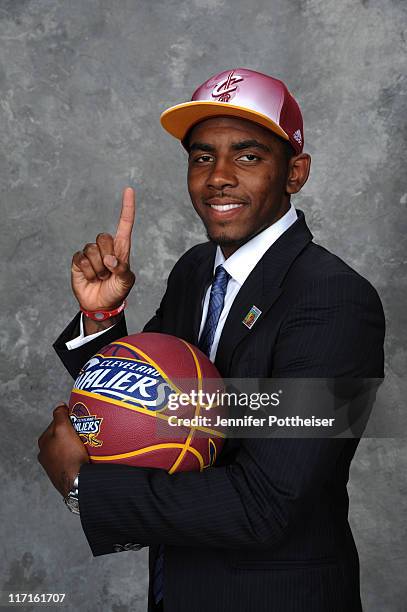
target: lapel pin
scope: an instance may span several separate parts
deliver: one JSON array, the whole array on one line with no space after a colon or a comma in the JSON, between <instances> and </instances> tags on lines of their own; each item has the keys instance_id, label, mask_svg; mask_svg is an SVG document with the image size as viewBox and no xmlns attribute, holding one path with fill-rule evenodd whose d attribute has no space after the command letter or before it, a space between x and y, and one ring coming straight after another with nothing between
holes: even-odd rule
<instances>
[{"instance_id":1,"label":"lapel pin","mask_svg":"<svg viewBox=\"0 0 407 612\"><path fill-rule=\"evenodd\" d=\"M254 305L253 305L242 321L243 324L249 329L251 329L256 321L259 317L261 315L262 311Z\"/></svg>"}]
</instances>

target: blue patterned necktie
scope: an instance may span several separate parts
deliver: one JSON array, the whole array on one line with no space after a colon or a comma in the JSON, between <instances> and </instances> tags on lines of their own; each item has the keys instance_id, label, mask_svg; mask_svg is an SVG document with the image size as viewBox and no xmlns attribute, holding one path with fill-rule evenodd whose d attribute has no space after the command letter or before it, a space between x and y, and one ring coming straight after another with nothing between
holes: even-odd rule
<instances>
[{"instance_id":1,"label":"blue patterned necktie","mask_svg":"<svg viewBox=\"0 0 407 612\"><path fill-rule=\"evenodd\" d=\"M218 265L215 272L215 276L212 284L208 309L206 320L199 342L199 348L209 356L213 342L217 325L223 308L227 286L230 276L222 265ZM159 547L154 568L153 589L154 600L157 605L163 598L164 547L161 543Z\"/></svg>"},{"instance_id":2,"label":"blue patterned necktie","mask_svg":"<svg viewBox=\"0 0 407 612\"><path fill-rule=\"evenodd\" d=\"M228 283L230 276L229 274L222 265L218 265L215 271L215 276L212 284L208 309L206 320L200 338L198 346L209 357L219 319L223 309L225 296Z\"/></svg>"}]
</instances>

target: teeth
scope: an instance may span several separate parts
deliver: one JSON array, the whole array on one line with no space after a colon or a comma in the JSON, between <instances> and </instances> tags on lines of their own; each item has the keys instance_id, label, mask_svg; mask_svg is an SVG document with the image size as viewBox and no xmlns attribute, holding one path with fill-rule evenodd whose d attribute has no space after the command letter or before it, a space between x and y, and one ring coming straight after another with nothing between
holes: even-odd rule
<instances>
[{"instance_id":1,"label":"teeth","mask_svg":"<svg viewBox=\"0 0 407 612\"><path fill-rule=\"evenodd\" d=\"M237 208L239 208L244 205L238 204L219 205L215 205L211 204L210 207L218 211L226 211L231 210Z\"/></svg>"}]
</instances>

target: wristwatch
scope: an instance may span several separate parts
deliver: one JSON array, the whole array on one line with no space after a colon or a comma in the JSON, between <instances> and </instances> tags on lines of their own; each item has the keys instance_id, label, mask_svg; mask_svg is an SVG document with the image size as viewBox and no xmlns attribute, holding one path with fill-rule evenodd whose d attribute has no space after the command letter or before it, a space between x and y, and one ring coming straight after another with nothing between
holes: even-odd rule
<instances>
[{"instance_id":1,"label":"wristwatch","mask_svg":"<svg viewBox=\"0 0 407 612\"><path fill-rule=\"evenodd\" d=\"M71 489L68 494L64 499L66 505L72 513L79 515L80 514L79 505L78 491L79 481L79 472L75 478Z\"/></svg>"}]
</instances>

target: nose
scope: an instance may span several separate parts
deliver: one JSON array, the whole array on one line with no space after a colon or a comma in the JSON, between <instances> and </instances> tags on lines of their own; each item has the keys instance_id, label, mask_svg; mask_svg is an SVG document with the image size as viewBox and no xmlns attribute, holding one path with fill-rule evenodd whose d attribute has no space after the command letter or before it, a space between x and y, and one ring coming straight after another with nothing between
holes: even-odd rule
<instances>
[{"instance_id":1,"label":"nose","mask_svg":"<svg viewBox=\"0 0 407 612\"><path fill-rule=\"evenodd\" d=\"M210 174L208 175L207 184L208 187L218 191L222 190L228 187L237 187L238 181L232 164L231 164L226 160L222 160L218 158L212 167Z\"/></svg>"}]
</instances>

